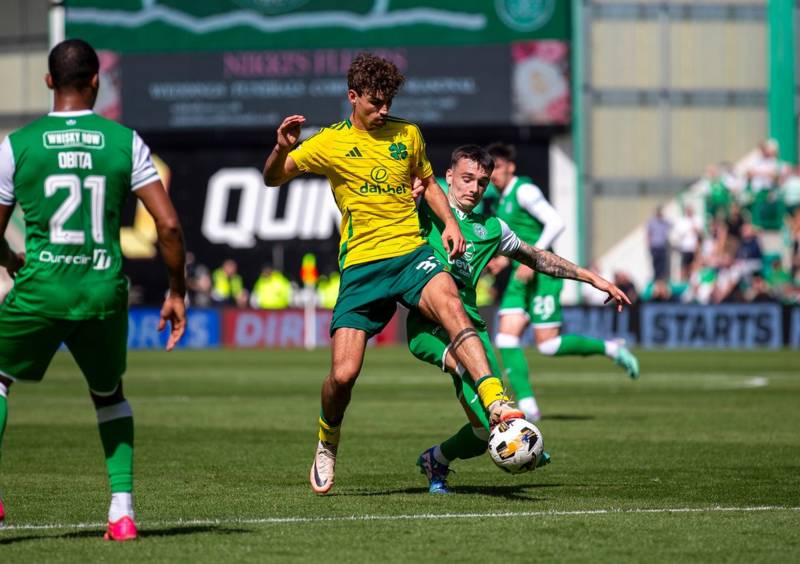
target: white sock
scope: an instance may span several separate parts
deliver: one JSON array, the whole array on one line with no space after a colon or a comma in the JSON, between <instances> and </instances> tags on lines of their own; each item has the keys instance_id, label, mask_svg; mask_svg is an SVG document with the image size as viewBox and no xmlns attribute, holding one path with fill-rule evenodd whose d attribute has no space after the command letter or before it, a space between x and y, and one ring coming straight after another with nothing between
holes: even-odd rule
<instances>
[{"instance_id":1,"label":"white sock","mask_svg":"<svg viewBox=\"0 0 800 564\"><path fill-rule=\"evenodd\" d=\"M499 348L518 348L520 345L520 338L512 334L502 333L498 333L495 338L495 346Z\"/></svg>"},{"instance_id":2,"label":"white sock","mask_svg":"<svg viewBox=\"0 0 800 564\"><path fill-rule=\"evenodd\" d=\"M539 412L538 405L534 397L526 397L518 400L518 407L526 414L534 414Z\"/></svg>"},{"instance_id":3,"label":"white sock","mask_svg":"<svg viewBox=\"0 0 800 564\"><path fill-rule=\"evenodd\" d=\"M616 341L610 340L604 341L605 349L605 355L610 358L614 359L618 356L620 349L620 344Z\"/></svg>"},{"instance_id":4,"label":"white sock","mask_svg":"<svg viewBox=\"0 0 800 564\"><path fill-rule=\"evenodd\" d=\"M436 461L441 464L445 465L449 465L450 460L446 458L443 454L441 450L440 445L436 445L433 451L433 456Z\"/></svg>"},{"instance_id":5,"label":"white sock","mask_svg":"<svg viewBox=\"0 0 800 564\"><path fill-rule=\"evenodd\" d=\"M134 514L132 498L132 493L125 492L123 493L112 493L112 497L108 515L109 522L115 522L123 517L127 516L132 519L134 518Z\"/></svg>"},{"instance_id":6,"label":"white sock","mask_svg":"<svg viewBox=\"0 0 800 564\"><path fill-rule=\"evenodd\" d=\"M549 339L538 344L537 347L540 353L547 356L555 356L561 346L562 338L559 336L553 338Z\"/></svg>"}]
</instances>

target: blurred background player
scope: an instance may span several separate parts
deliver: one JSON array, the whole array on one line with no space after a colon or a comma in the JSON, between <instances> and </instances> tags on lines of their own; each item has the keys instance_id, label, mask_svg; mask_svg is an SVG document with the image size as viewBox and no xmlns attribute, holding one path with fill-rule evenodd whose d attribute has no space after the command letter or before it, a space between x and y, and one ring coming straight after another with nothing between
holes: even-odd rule
<instances>
[{"instance_id":1,"label":"blurred background player","mask_svg":"<svg viewBox=\"0 0 800 564\"><path fill-rule=\"evenodd\" d=\"M41 381L56 350L64 343L85 376L96 411L111 490L106 539L122 541L137 538L132 497L133 475L133 420L131 408L123 394L121 379L126 367L128 317L127 306L127 280L123 274L119 237L121 212L131 191L141 200L155 220L161 251L169 273L169 291L162 307L159 329L172 324L166 350L174 348L185 329L184 247L179 220L154 167L147 147L136 132L93 113L99 85L97 54L88 43L74 38L56 45L49 54L46 85L54 91L53 112L10 134L0 145L0 264L16 277L16 284L0 307L0 442L7 419L7 394L15 380ZM16 202L23 209L26 225L25 255L12 253L3 237ZM0 520L5 514L0 502Z\"/></svg>"},{"instance_id":2,"label":"blurred background player","mask_svg":"<svg viewBox=\"0 0 800 564\"><path fill-rule=\"evenodd\" d=\"M639 378L638 361L621 341L598 339L574 334L560 335L562 320L560 297L563 281L536 271L526 265L514 260L510 278L501 300L499 311L499 326L494 344L499 348L505 370L519 405L529 421L536 422L542 417L529 380L529 367L520 341L528 325L533 325L535 342L540 353L551 356L582 355L605 355L624 368L632 379ZM497 142L486 148L495 161L491 180L501 194L496 213L520 238L538 249L548 250L565 228L563 220L544 197L540 189L527 178L516 176L516 152L513 146ZM499 257L488 266L495 273L509 265L509 259Z\"/></svg>"},{"instance_id":3,"label":"blurred background player","mask_svg":"<svg viewBox=\"0 0 800 564\"><path fill-rule=\"evenodd\" d=\"M586 282L607 295L607 301L614 300L619 308L630 302L621 290L601 277L551 253L532 246L524 241L501 219L473 211L480 202L487 188L494 164L489 152L476 145L466 145L454 149L446 176L448 201L467 242L464 256L450 260L441 242L442 223L423 201L420 208L420 224L438 258L450 263L450 272L456 281L464 307L477 330L487 354L493 373L499 373L499 368L485 322L480 316L476 298L476 289L480 275L490 260L497 255L505 256L527 265L539 273ZM428 477L430 493L448 493L446 480L451 460L477 457L486 451L489 432L489 423L484 409L477 400L473 379L451 353L449 335L438 325L412 310L407 317L407 336L409 348L413 355L451 374L457 394L469 420L456 434L421 454L417 462L422 472ZM549 460L548 456L543 459L544 464Z\"/></svg>"},{"instance_id":4,"label":"blurred background player","mask_svg":"<svg viewBox=\"0 0 800 564\"><path fill-rule=\"evenodd\" d=\"M409 122L389 116L389 107L405 78L392 62L364 52L354 59L348 70L348 99L353 111L347 119L320 130L295 149L305 118L299 114L286 117L277 130L277 143L265 162L264 179L267 186L278 186L304 172L325 175L330 182L342 216L339 264L342 273L339 292L331 323L332 368L322 385L319 439L309 478L313 492L325 495L332 488L342 421L363 362L367 340L381 331L392 318L398 302L442 324L453 342L452 350L475 378L480 398L494 422L523 416L507 402L498 374L491 372L485 351L462 306L455 283L420 235L411 177L420 178L426 204L443 223L442 244L447 247L449 259L464 253L464 240L446 198L435 179L419 127Z\"/></svg>"}]
</instances>

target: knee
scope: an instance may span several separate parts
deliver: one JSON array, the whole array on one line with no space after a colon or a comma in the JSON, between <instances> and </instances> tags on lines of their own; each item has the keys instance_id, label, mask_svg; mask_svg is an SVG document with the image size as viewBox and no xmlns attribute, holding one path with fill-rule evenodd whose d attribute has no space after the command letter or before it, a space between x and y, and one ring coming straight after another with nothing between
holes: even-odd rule
<instances>
[{"instance_id":1,"label":"knee","mask_svg":"<svg viewBox=\"0 0 800 564\"><path fill-rule=\"evenodd\" d=\"M92 391L90 388L90 395L96 408L102 408L118 404L125 401L125 396L124 396L121 382L119 382L116 388L111 393L103 393Z\"/></svg>"},{"instance_id":2,"label":"knee","mask_svg":"<svg viewBox=\"0 0 800 564\"><path fill-rule=\"evenodd\" d=\"M329 373L328 378L336 387L343 387L352 388L354 385L359 373L358 368L349 364L345 364L340 366L334 366Z\"/></svg>"},{"instance_id":3,"label":"knee","mask_svg":"<svg viewBox=\"0 0 800 564\"><path fill-rule=\"evenodd\" d=\"M472 325L467 316L460 298L456 293L449 297L446 310L446 314L451 320L456 320L465 327Z\"/></svg>"}]
</instances>

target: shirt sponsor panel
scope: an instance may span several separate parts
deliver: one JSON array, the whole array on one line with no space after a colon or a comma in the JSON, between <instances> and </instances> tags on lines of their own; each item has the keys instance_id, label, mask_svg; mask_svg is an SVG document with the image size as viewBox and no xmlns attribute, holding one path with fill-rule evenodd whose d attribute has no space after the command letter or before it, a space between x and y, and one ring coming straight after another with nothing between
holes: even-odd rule
<instances>
[{"instance_id":1,"label":"shirt sponsor panel","mask_svg":"<svg viewBox=\"0 0 800 564\"><path fill-rule=\"evenodd\" d=\"M64 130L46 131L42 134L43 146L47 149L79 148L96 149L101 149L105 148L105 136L103 132L83 129L68 129Z\"/></svg>"}]
</instances>

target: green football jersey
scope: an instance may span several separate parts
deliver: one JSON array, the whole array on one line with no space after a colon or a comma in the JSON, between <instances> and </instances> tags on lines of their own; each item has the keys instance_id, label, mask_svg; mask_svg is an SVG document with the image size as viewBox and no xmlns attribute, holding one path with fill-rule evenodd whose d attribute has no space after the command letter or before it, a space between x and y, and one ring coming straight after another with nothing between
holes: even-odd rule
<instances>
[{"instance_id":1,"label":"green football jersey","mask_svg":"<svg viewBox=\"0 0 800 564\"><path fill-rule=\"evenodd\" d=\"M148 148L133 130L86 110L75 112L53 112L10 134L0 146L0 203L6 205L19 203L24 215L26 230L25 246L26 260L6 301L18 309L48 317L67 319L102 318L127 307L127 281L122 272L122 256L119 239L120 221L125 201L131 192L158 179Z\"/></svg>"},{"instance_id":2,"label":"green football jersey","mask_svg":"<svg viewBox=\"0 0 800 564\"><path fill-rule=\"evenodd\" d=\"M519 248L520 240L501 219L477 213L464 213L455 208L451 208L466 242L466 251L461 257L450 260L442 242L441 236L444 225L423 200L420 210L420 224L424 236L440 261L449 265L449 269L457 284L466 312L480 328L485 325L479 314L476 302L476 287L480 276L490 259L499 254L507 255L512 254Z\"/></svg>"},{"instance_id":3,"label":"green football jersey","mask_svg":"<svg viewBox=\"0 0 800 564\"><path fill-rule=\"evenodd\" d=\"M514 177L511 182L502 193L497 209L496 215L505 221L514 232L524 241L533 244L538 240L544 228L543 224L520 204L519 192L522 186L531 186L536 189L533 198L544 198L540 191L532 182L530 178L524 177Z\"/></svg>"}]
</instances>

